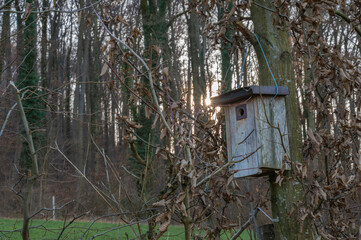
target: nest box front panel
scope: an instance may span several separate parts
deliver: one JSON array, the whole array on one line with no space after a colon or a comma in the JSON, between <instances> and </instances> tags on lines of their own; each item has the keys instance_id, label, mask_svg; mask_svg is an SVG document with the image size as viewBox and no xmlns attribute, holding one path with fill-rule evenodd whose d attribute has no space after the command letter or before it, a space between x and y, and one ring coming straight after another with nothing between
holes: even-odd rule
<instances>
[{"instance_id":1,"label":"nest box front panel","mask_svg":"<svg viewBox=\"0 0 361 240\"><path fill-rule=\"evenodd\" d=\"M260 147L257 139L257 135L255 119L255 106L256 102L252 98L251 100L233 105L225 108L226 114L226 128L228 156L228 161L238 161L230 167L230 171L234 172L235 177L241 177L254 175L258 174L260 170L259 168L257 150Z\"/></svg>"}]
</instances>

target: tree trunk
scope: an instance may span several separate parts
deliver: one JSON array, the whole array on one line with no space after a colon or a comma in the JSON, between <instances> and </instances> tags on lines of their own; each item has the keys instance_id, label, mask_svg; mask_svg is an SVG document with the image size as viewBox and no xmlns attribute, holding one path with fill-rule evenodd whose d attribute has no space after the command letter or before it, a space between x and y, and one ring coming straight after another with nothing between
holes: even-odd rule
<instances>
[{"instance_id":1,"label":"tree trunk","mask_svg":"<svg viewBox=\"0 0 361 240\"><path fill-rule=\"evenodd\" d=\"M202 79L201 74L201 66L202 66L201 62L200 51L201 51L200 46L201 46L200 41L200 34L199 29L200 25L199 22L199 18L196 12L192 11L188 20L189 43L189 47L191 62L191 71L193 87L193 94L194 110L196 115L199 110L200 106L202 105L201 101L203 96L205 96L205 79ZM193 0L190 2L195 3L195 1Z\"/></svg>"},{"instance_id":2,"label":"tree trunk","mask_svg":"<svg viewBox=\"0 0 361 240\"><path fill-rule=\"evenodd\" d=\"M44 86L44 84L47 78L47 34L47 30L48 14L44 13L41 18L42 27L41 32L41 61L40 68L41 74L40 72L41 78L41 80ZM48 6L48 0L43 0L43 10L45 10Z\"/></svg>"},{"instance_id":3,"label":"tree trunk","mask_svg":"<svg viewBox=\"0 0 361 240\"><path fill-rule=\"evenodd\" d=\"M274 14L270 11L252 3L251 11L251 15L254 25L254 30L260 41L261 45L254 39L252 43L255 48L259 64L259 79L261 85L275 85L274 81L267 66L265 59L261 50L262 46L274 75L279 86L288 86L290 93L286 100L287 123L289 138L290 151L289 155L292 162L302 162L302 147L301 134L297 102L296 85L294 77L288 32L285 26L274 26ZM300 183L294 183L293 181L285 179L280 187L278 183L275 183L276 175L270 177L271 191L271 195L273 218L278 218L279 222L275 223L275 233L276 239L312 239L312 234L307 219L300 230L300 223L298 219L298 214L293 214L289 216L290 210L300 202L304 196ZM274 9L271 0L257 0L257 3L269 9ZM285 178L291 174L288 171Z\"/></svg>"},{"instance_id":4,"label":"tree trunk","mask_svg":"<svg viewBox=\"0 0 361 240\"><path fill-rule=\"evenodd\" d=\"M170 33L171 37L170 44L171 47L169 56L172 56L171 61L172 62L170 70L170 75L172 79L171 83L172 82L174 82L171 86L171 88L173 92L173 98L177 99L178 100L181 95L182 91L182 87L181 74L178 73L181 71L178 53L177 51L176 40L176 36L174 27L171 24L170 29ZM170 12L169 10L169 14L170 16Z\"/></svg>"},{"instance_id":5,"label":"tree trunk","mask_svg":"<svg viewBox=\"0 0 361 240\"><path fill-rule=\"evenodd\" d=\"M8 12L3 12L2 21L2 26L0 46L0 84L2 81L2 76L3 72L6 67L8 68L11 66L7 66L7 64L4 65L4 63L10 62L11 53L10 38L10 27L11 29L10 22L10 13ZM3 9L8 10L10 9L10 8L10 4ZM8 81L11 79L7 79ZM9 72L9 71L10 70L6 71Z\"/></svg>"},{"instance_id":6,"label":"tree trunk","mask_svg":"<svg viewBox=\"0 0 361 240\"><path fill-rule=\"evenodd\" d=\"M19 61L19 78L17 82L18 90L27 87L28 91L21 102L19 93L17 93L18 100L17 98L18 107L21 108L20 113L24 125L22 133L25 133L27 141L23 141L23 148L20 159L21 170L27 175L26 183L23 189L23 226L22 233L23 239L29 239L29 217L30 205L34 184L38 175L38 162L35 150L43 140L43 134L38 132L34 132L31 130L43 128L44 114L41 110L43 107L41 100L31 97L35 94L39 94L40 92L37 88L39 82L39 78L36 71L37 55L36 45L37 41L36 14L30 13L25 22L25 28L22 28L22 23L17 18L19 32L23 31L23 41L18 40L23 44L18 46L18 55L22 57ZM33 4L33 0L26 0L27 4ZM18 8L18 2L16 2L16 7Z\"/></svg>"},{"instance_id":7,"label":"tree trunk","mask_svg":"<svg viewBox=\"0 0 361 240\"><path fill-rule=\"evenodd\" d=\"M232 77L231 56L231 42L234 32L233 34L234 31L227 26L220 27L225 29L225 35L221 37L221 64L222 86L222 92L227 92L231 90L232 82ZM223 15L232 9L233 5L231 2L227 7L226 9L223 7L219 7L218 10L218 20L221 20L223 17Z\"/></svg>"},{"instance_id":8,"label":"tree trunk","mask_svg":"<svg viewBox=\"0 0 361 240\"><path fill-rule=\"evenodd\" d=\"M101 103L98 81L99 83L101 52L101 46L100 35L98 31L98 25L96 20L94 17L94 24L92 28L93 33L93 37L92 48L89 48L89 55L92 56L90 59L91 66L90 67L91 74L89 77L92 84L87 84L88 87L87 92L87 105L89 117L89 132L88 130L89 154L90 163L87 168L92 171L94 178L98 180L101 169L98 165L100 159L100 155L93 145L91 141L91 137L99 144L101 139L100 134L100 127L96 124L100 122L100 101Z\"/></svg>"},{"instance_id":9,"label":"tree trunk","mask_svg":"<svg viewBox=\"0 0 361 240\"><path fill-rule=\"evenodd\" d=\"M74 100L74 109L75 115L77 120L75 124L76 128L76 135L74 138L76 144L77 150L77 162L76 164L81 171L83 171L85 166L85 134L86 128L85 119L85 102L86 84L84 83L88 81L89 48L90 40L89 27L88 29L86 25L87 12L83 11L81 16L79 28L78 52L77 55L78 59L77 72L77 79L82 83L77 83L76 86ZM78 208L81 201L81 194L84 193L84 183L81 177L78 182L77 187L76 196L77 204L76 208ZM83 7L84 5L84 1L80 1L80 6Z\"/></svg>"}]
</instances>

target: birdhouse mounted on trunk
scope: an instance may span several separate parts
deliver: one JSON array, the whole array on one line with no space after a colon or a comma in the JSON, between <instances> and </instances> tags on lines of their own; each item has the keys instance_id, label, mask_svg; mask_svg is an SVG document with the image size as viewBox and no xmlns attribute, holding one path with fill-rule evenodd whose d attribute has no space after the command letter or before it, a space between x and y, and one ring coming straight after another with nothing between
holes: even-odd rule
<instances>
[{"instance_id":1,"label":"birdhouse mounted on trunk","mask_svg":"<svg viewBox=\"0 0 361 240\"><path fill-rule=\"evenodd\" d=\"M265 174L282 168L285 151L289 152L289 146L286 117L285 98L289 93L288 87L283 87L263 86L250 86L234 90L229 92L212 98L212 105L220 106L225 108L226 129L228 156L228 161L236 161L230 168L235 177L257 176ZM285 168L289 169L288 163Z\"/></svg>"}]
</instances>

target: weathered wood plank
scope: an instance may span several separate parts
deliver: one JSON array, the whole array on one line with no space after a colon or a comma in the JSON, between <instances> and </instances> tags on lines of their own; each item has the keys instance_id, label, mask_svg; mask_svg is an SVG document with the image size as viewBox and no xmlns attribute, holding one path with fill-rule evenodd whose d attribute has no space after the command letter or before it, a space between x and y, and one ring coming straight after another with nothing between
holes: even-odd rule
<instances>
[{"instance_id":1,"label":"weathered wood plank","mask_svg":"<svg viewBox=\"0 0 361 240\"><path fill-rule=\"evenodd\" d=\"M261 151L259 151L259 161L260 167L271 168L276 169L280 169L282 166L283 157L285 152L281 143L281 137L283 138L283 143L287 151L289 149L288 140L287 127L285 115L285 102L284 98L277 98L273 99L273 97L266 96L262 97L256 97L257 104L256 119L256 127L258 131L259 135L259 141L262 145ZM281 132L281 136L278 129L273 127L279 127Z\"/></svg>"},{"instance_id":2,"label":"weathered wood plank","mask_svg":"<svg viewBox=\"0 0 361 240\"><path fill-rule=\"evenodd\" d=\"M260 171L258 168L258 160L256 151L259 146L257 139L257 134L255 120L255 107L256 101L252 100L242 102L227 108L226 114L226 118L228 123L227 130L228 156L229 161L237 161L246 158L244 161L239 162L235 164L231 167L231 171L235 171L235 177L240 177L252 175L260 173ZM237 106L242 105L246 105L247 117L238 121L236 115L236 110Z\"/></svg>"}]
</instances>

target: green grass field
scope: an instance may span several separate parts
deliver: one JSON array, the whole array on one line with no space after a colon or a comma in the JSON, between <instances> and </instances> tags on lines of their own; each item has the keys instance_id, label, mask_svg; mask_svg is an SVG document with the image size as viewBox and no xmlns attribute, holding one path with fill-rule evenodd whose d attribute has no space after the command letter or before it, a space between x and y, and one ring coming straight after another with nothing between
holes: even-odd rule
<instances>
[{"instance_id":1,"label":"green grass field","mask_svg":"<svg viewBox=\"0 0 361 240\"><path fill-rule=\"evenodd\" d=\"M129 226L97 222L89 228L91 222L77 221L79 222L73 222L61 235L60 239L92 239L93 236L96 239L132 239L136 237L135 232L138 236L140 232L143 234L147 231L147 225L133 225L132 228ZM37 220L31 221L30 239L34 240L57 239L59 236L64 226L65 226L70 222ZM16 219L0 219L0 240L11 239L18 240L16 239L21 239L21 231L10 232L14 230L20 230L22 226L22 220ZM184 239L184 230L182 226L173 226L175 225L169 227L168 231L163 235L161 239ZM248 233L244 232L239 239L249 239ZM223 233L222 239L230 239L230 234Z\"/></svg>"}]
</instances>

